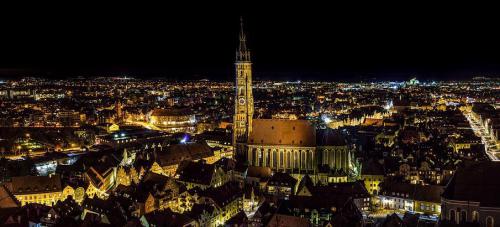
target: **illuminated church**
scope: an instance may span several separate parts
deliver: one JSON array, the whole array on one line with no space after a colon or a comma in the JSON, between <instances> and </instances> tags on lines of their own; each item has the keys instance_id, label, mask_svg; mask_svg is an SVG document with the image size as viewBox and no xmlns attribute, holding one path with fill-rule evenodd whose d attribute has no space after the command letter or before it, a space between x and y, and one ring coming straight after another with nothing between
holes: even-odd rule
<instances>
[{"instance_id":1,"label":"illuminated church","mask_svg":"<svg viewBox=\"0 0 500 227\"><path fill-rule=\"evenodd\" d=\"M306 174L311 174L315 176L327 176L322 181L329 182L328 176L337 175L349 176L354 179L359 173L359 166L343 137L334 130L330 129L317 130L313 124L306 120L262 119L253 119L254 110L252 90L252 73L250 53L246 45L246 36L241 22L241 29L239 37L239 46L236 53L236 61L235 112L233 122L233 142L236 151L241 157L245 157L249 165L254 166L270 167L273 171L289 173L300 176Z\"/></svg>"}]
</instances>

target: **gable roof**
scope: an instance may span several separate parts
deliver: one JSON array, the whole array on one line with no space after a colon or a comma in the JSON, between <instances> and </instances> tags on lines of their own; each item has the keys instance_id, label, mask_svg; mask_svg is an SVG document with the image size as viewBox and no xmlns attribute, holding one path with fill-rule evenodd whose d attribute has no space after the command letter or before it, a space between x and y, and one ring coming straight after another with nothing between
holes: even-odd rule
<instances>
[{"instance_id":1,"label":"gable roof","mask_svg":"<svg viewBox=\"0 0 500 227\"><path fill-rule=\"evenodd\" d=\"M311 226L311 224L308 219L301 217L297 217L289 215L278 214L274 214L269 221L266 226L269 227L291 226L300 227L307 227Z\"/></svg>"},{"instance_id":2,"label":"gable roof","mask_svg":"<svg viewBox=\"0 0 500 227\"><path fill-rule=\"evenodd\" d=\"M60 175L56 174L49 176L29 176L13 177L11 184L13 194L31 194L42 193L55 192L62 191L62 188Z\"/></svg>"},{"instance_id":3,"label":"gable roof","mask_svg":"<svg viewBox=\"0 0 500 227\"><path fill-rule=\"evenodd\" d=\"M206 143L190 143L186 144L177 144L169 146L166 151L162 152L157 152L157 158L156 158L158 162L161 166L165 166L177 164L185 160L196 160L212 156L214 152L212 150Z\"/></svg>"},{"instance_id":4,"label":"gable roof","mask_svg":"<svg viewBox=\"0 0 500 227\"><path fill-rule=\"evenodd\" d=\"M15 208L20 207L20 203L19 202L7 189L4 185L0 185L0 209L11 208Z\"/></svg>"},{"instance_id":5,"label":"gable roof","mask_svg":"<svg viewBox=\"0 0 500 227\"><path fill-rule=\"evenodd\" d=\"M270 167L269 167L250 166L249 166L247 170L247 177L265 178L269 178L272 174L272 171Z\"/></svg>"},{"instance_id":6,"label":"gable roof","mask_svg":"<svg viewBox=\"0 0 500 227\"><path fill-rule=\"evenodd\" d=\"M201 162L185 161L180 165L178 171L177 169L177 174L179 174L179 180L184 182L188 182L200 184L205 185L210 185L214 173L216 168L215 164L208 164Z\"/></svg>"},{"instance_id":7,"label":"gable roof","mask_svg":"<svg viewBox=\"0 0 500 227\"><path fill-rule=\"evenodd\" d=\"M155 211L144 215L143 218L144 219L148 222L149 225L154 224L158 226L173 226L171 227L184 226L194 222L194 220L188 216L184 214L174 212L169 209L165 209L167 210L159 211Z\"/></svg>"},{"instance_id":8,"label":"gable roof","mask_svg":"<svg viewBox=\"0 0 500 227\"><path fill-rule=\"evenodd\" d=\"M345 196L346 198L350 197L355 198L365 198L370 197L370 195L362 181L356 181L354 182L350 182L334 183L327 185L322 185L316 186L310 189L313 196L323 197L327 197L330 195Z\"/></svg>"},{"instance_id":9,"label":"gable roof","mask_svg":"<svg viewBox=\"0 0 500 227\"><path fill-rule=\"evenodd\" d=\"M297 180L287 173L276 172L269 180L268 183L268 185L275 186L284 186L291 187L292 189L296 186L297 182Z\"/></svg>"},{"instance_id":10,"label":"gable roof","mask_svg":"<svg viewBox=\"0 0 500 227\"><path fill-rule=\"evenodd\" d=\"M412 199L419 201L424 201L429 202L440 203L441 199L441 195L444 189L444 186L434 185L425 185L415 184L396 182L391 182L389 181L382 184L381 193L388 196L398 197L404 197ZM401 195L397 196L397 192ZM394 196L393 193L396 193Z\"/></svg>"},{"instance_id":11,"label":"gable roof","mask_svg":"<svg viewBox=\"0 0 500 227\"><path fill-rule=\"evenodd\" d=\"M385 171L383 165L376 161L372 159L369 160L364 162L363 161L362 166L361 175L385 175L384 173Z\"/></svg>"},{"instance_id":12,"label":"gable roof","mask_svg":"<svg viewBox=\"0 0 500 227\"><path fill-rule=\"evenodd\" d=\"M200 192L200 196L205 197L211 198L216 204L218 207L222 208L226 206L226 205L239 198L242 198L243 194L242 190L237 182L229 182L217 188L208 188L207 190L203 191Z\"/></svg>"},{"instance_id":13,"label":"gable roof","mask_svg":"<svg viewBox=\"0 0 500 227\"><path fill-rule=\"evenodd\" d=\"M297 194L300 192L307 194L311 194L310 190L314 187L314 184L311 178L307 174L300 180L299 185L297 190Z\"/></svg>"},{"instance_id":14,"label":"gable roof","mask_svg":"<svg viewBox=\"0 0 500 227\"><path fill-rule=\"evenodd\" d=\"M248 144L278 145L293 146L312 147L316 146L316 132L314 127L308 120L295 120L273 119L254 119L252 125L252 131L249 136L248 140Z\"/></svg>"}]
</instances>

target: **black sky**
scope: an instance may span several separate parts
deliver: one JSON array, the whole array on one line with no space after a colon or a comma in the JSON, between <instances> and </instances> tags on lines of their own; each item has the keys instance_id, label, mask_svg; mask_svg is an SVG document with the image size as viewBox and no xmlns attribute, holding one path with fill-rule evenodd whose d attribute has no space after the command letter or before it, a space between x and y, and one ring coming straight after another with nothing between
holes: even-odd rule
<instances>
[{"instance_id":1,"label":"black sky","mask_svg":"<svg viewBox=\"0 0 500 227\"><path fill-rule=\"evenodd\" d=\"M446 79L469 78L475 75L500 75L500 38L497 31L500 27L500 17L493 11L468 8L458 10L447 7L406 7L398 9L367 9L335 7L329 8L324 7L287 10L263 10L259 8L240 10L236 7L230 9L180 10L173 8L153 7L100 9L74 7L62 10L6 10L2 16L0 43L0 76L36 75L54 78L83 75L129 75L147 78L160 77L175 79L183 78L231 80L240 14L244 16L254 65L255 77L265 79L342 80L355 79L406 79L414 75L424 79Z\"/></svg>"}]
</instances>

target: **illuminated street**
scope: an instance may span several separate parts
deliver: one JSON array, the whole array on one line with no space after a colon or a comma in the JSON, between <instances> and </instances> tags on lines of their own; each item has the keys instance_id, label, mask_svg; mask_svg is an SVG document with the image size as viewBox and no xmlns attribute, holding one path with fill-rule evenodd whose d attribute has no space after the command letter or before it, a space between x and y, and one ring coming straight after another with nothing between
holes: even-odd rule
<instances>
[{"instance_id":1,"label":"illuminated street","mask_svg":"<svg viewBox=\"0 0 500 227\"><path fill-rule=\"evenodd\" d=\"M495 141L486 131L486 129L476 120L472 117L470 113L465 113L464 111L464 114L469 122L474 132L477 136L480 136L482 141L485 146L485 151L491 161L500 161L500 149Z\"/></svg>"}]
</instances>

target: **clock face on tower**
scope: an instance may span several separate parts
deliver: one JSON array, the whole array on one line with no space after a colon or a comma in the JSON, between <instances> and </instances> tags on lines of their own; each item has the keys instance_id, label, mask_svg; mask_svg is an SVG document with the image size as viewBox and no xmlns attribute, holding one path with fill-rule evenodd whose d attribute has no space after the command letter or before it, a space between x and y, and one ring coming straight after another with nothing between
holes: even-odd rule
<instances>
[{"instance_id":1,"label":"clock face on tower","mask_svg":"<svg viewBox=\"0 0 500 227\"><path fill-rule=\"evenodd\" d=\"M240 98L239 100L239 104L242 105L246 104L245 103L245 99L244 98Z\"/></svg>"}]
</instances>

